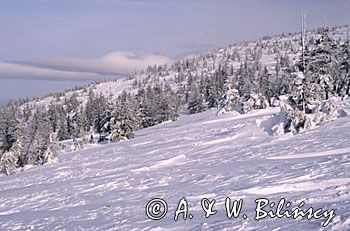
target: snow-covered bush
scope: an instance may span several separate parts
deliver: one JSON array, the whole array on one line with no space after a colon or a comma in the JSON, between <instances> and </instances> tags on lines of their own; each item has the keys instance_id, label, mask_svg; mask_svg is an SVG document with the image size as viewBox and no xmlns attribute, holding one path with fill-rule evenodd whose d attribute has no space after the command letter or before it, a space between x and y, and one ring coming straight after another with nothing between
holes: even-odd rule
<instances>
[{"instance_id":1,"label":"snow-covered bush","mask_svg":"<svg viewBox=\"0 0 350 231\"><path fill-rule=\"evenodd\" d=\"M217 115L218 116L225 114L232 111L236 111L242 114L248 113L250 111L254 110L263 109L267 107L268 103L267 99L263 96L259 94L253 93L248 94L245 96L241 98L237 89L233 89L229 88L226 93L222 96L220 101L219 104Z\"/></svg>"},{"instance_id":2,"label":"snow-covered bush","mask_svg":"<svg viewBox=\"0 0 350 231\"><path fill-rule=\"evenodd\" d=\"M41 157L40 155L40 159L42 164L47 163L52 163L57 161L57 158L59 150L61 149L60 144L57 139L57 135L55 133L51 133L49 136L49 141L47 149L45 151Z\"/></svg>"},{"instance_id":3,"label":"snow-covered bush","mask_svg":"<svg viewBox=\"0 0 350 231\"><path fill-rule=\"evenodd\" d=\"M331 121L337 119L337 118L346 116L348 114L342 109L338 109L337 101L334 97L330 99L322 102L321 103L312 114L308 114L305 126L305 129L310 129L315 127L323 122Z\"/></svg>"},{"instance_id":4,"label":"snow-covered bush","mask_svg":"<svg viewBox=\"0 0 350 231\"><path fill-rule=\"evenodd\" d=\"M203 112L206 110L206 106L203 104L203 100L201 98L197 98L192 100L188 102L188 108L189 114L194 114L198 113Z\"/></svg>"},{"instance_id":5,"label":"snow-covered bush","mask_svg":"<svg viewBox=\"0 0 350 231\"><path fill-rule=\"evenodd\" d=\"M6 174L7 175L11 175L15 173L16 173L18 157L12 150L5 152L1 155L0 162L0 172L2 172Z\"/></svg>"},{"instance_id":6,"label":"snow-covered bush","mask_svg":"<svg viewBox=\"0 0 350 231\"><path fill-rule=\"evenodd\" d=\"M220 100L218 109L217 116L223 115L227 113L232 111L236 111L242 114L244 113L243 103L241 101L239 97L239 94L237 89L233 89L229 88L226 93L222 96Z\"/></svg>"},{"instance_id":7,"label":"snow-covered bush","mask_svg":"<svg viewBox=\"0 0 350 231\"><path fill-rule=\"evenodd\" d=\"M269 106L268 101L263 95L254 93L250 93L250 94L244 97L243 107L244 109L244 113L246 113L253 110L262 109L263 109Z\"/></svg>"},{"instance_id":8,"label":"snow-covered bush","mask_svg":"<svg viewBox=\"0 0 350 231\"><path fill-rule=\"evenodd\" d=\"M296 134L304 130L308 130L314 128L322 123L346 116L346 112L343 110L338 108L336 99L333 98L328 100L323 101L317 106L313 107L312 113L307 114L303 111L299 110L290 98L289 99L281 101L280 106L280 110L279 114L273 116L270 123L265 122L265 124L270 124L271 128L266 128L266 125L262 127L270 134L275 135L279 135L289 133Z\"/></svg>"},{"instance_id":9,"label":"snow-covered bush","mask_svg":"<svg viewBox=\"0 0 350 231\"><path fill-rule=\"evenodd\" d=\"M283 129L284 133L286 133L293 132L291 133L296 134L298 133L304 128L306 120L306 116L304 112L292 107L288 104L282 104L281 106L281 110L280 115L283 119Z\"/></svg>"},{"instance_id":10,"label":"snow-covered bush","mask_svg":"<svg viewBox=\"0 0 350 231\"><path fill-rule=\"evenodd\" d=\"M134 137L134 133L133 129L130 124L125 121L126 120L122 120L120 121L116 121L114 125L113 126L112 132L109 139L110 139L110 142L118 142L118 141L130 139Z\"/></svg>"},{"instance_id":11,"label":"snow-covered bush","mask_svg":"<svg viewBox=\"0 0 350 231\"><path fill-rule=\"evenodd\" d=\"M72 143L70 147L70 151L75 151L83 149L84 145L85 142L86 144L86 139L80 138L74 138Z\"/></svg>"}]
</instances>

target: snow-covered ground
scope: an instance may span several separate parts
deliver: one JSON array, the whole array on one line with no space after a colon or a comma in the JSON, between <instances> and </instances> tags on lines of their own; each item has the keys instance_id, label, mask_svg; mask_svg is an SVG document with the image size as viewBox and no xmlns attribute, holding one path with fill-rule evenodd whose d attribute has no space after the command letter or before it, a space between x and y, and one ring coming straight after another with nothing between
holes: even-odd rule
<instances>
[{"instance_id":1,"label":"snow-covered ground","mask_svg":"<svg viewBox=\"0 0 350 231\"><path fill-rule=\"evenodd\" d=\"M91 146L81 151L62 153L59 157L59 162L29 169L12 176L0 176L0 230L171 230L274 230L321 230L326 219L288 218L266 218L259 221L254 220L256 207L255 200L262 197L266 198L277 203L282 197L291 203L290 209L296 207L304 200L303 210L309 208L328 210L334 209L336 215L326 229L343 230L350 230L350 116L330 122L310 131L294 136L277 137L269 135L257 126L257 122L266 119L279 109L273 108L252 112L246 115L229 114L218 118L214 110L189 116L181 116L178 121L159 125L138 131L134 139L113 144ZM145 210L146 204L153 198L161 198L166 201L169 209L165 217L160 220L152 220L147 217ZM233 199L243 199L243 208L239 217L230 219L226 217L225 202L226 197ZM182 215L174 222L174 213L182 197L186 197L192 219L183 220ZM216 199L214 208L218 212L207 219L201 205L201 198ZM243 214L248 215L245 220Z\"/></svg>"}]
</instances>

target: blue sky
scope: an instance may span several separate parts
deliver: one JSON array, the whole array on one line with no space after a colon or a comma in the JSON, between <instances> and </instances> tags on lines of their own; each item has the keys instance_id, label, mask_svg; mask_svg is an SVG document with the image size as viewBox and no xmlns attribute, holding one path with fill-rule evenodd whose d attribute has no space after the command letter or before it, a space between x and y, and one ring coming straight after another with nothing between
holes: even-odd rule
<instances>
[{"instance_id":1,"label":"blue sky","mask_svg":"<svg viewBox=\"0 0 350 231\"><path fill-rule=\"evenodd\" d=\"M0 5L0 61L33 61L45 68L53 66L54 58L59 57L61 62L64 58L73 58L77 61L104 58L111 54L129 54L126 59L130 58L147 64L153 60L168 61L167 58L174 59L213 48L225 46L236 41L256 39L265 35L278 34L282 32L291 32L299 30L300 9L307 10L309 27L319 27L325 17L329 25L346 24L350 22L349 12L350 8L350 1L344 0L233 0L80 0L1 0ZM62 62L58 69L64 69ZM4 67L0 67L0 76ZM156 54L158 59L153 59ZM50 59L49 65L46 59Z\"/></svg>"}]
</instances>

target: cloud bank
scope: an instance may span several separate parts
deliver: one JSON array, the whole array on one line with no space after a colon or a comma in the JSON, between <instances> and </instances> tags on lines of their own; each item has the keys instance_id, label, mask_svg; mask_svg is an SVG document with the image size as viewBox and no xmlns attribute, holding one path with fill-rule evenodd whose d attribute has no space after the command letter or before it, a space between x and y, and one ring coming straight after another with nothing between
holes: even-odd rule
<instances>
[{"instance_id":1,"label":"cloud bank","mask_svg":"<svg viewBox=\"0 0 350 231\"><path fill-rule=\"evenodd\" d=\"M150 65L170 63L170 59L164 56L149 54L143 55L139 55L130 52L116 51L99 58L95 59L60 58L49 58L41 60L31 61L22 61L0 62L0 78L35 78L58 79L97 79L127 75L135 71L138 71L146 68Z\"/></svg>"}]
</instances>

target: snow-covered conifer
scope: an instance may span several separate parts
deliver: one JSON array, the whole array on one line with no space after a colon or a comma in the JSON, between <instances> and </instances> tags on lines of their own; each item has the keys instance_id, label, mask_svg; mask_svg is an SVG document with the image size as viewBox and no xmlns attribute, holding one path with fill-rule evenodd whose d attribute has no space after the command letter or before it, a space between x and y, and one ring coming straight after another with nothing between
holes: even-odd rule
<instances>
[{"instance_id":1,"label":"snow-covered conifer","mask_svg":"<svg viewBox=\"0 0 350 231\"><path fill-rule=\"evenodd\" d=\"M206 108L204 104L203 103L203 98L198 87L197 88L197 84L193 84L191 93L190 100L188 103L188 109L190 114L200 113L201 112L205 111Z\"/></svg>"},{"instance_id":2,"label":"snow-covered conifer","mask_svg":"<svg viewBox=\"0 0 350 231\"><path fill-rule=\"evenodd\" d=\"M48 142L46 150L45 150L39 158L39 162L42 164L47 163L51 163L57 161L58 151L59 153L60 148L59 141L58 141L55 133L50 133Z\"/></svg>"},{"instance_id":3,"label":"snow-covered conifer","mask_svg":"<svg viewBox=\"0 0 350 231\"><path fill-rule=\"evenodd\" d=\"M231 87L229 86L226 92L222 97L219 102L219 106L217 114L219 116L227 113L231 111L236 111L240 113L243 113L243 106L240 100L238 90L236 89L231 89Z\"/></svg>"}]
</instances>

